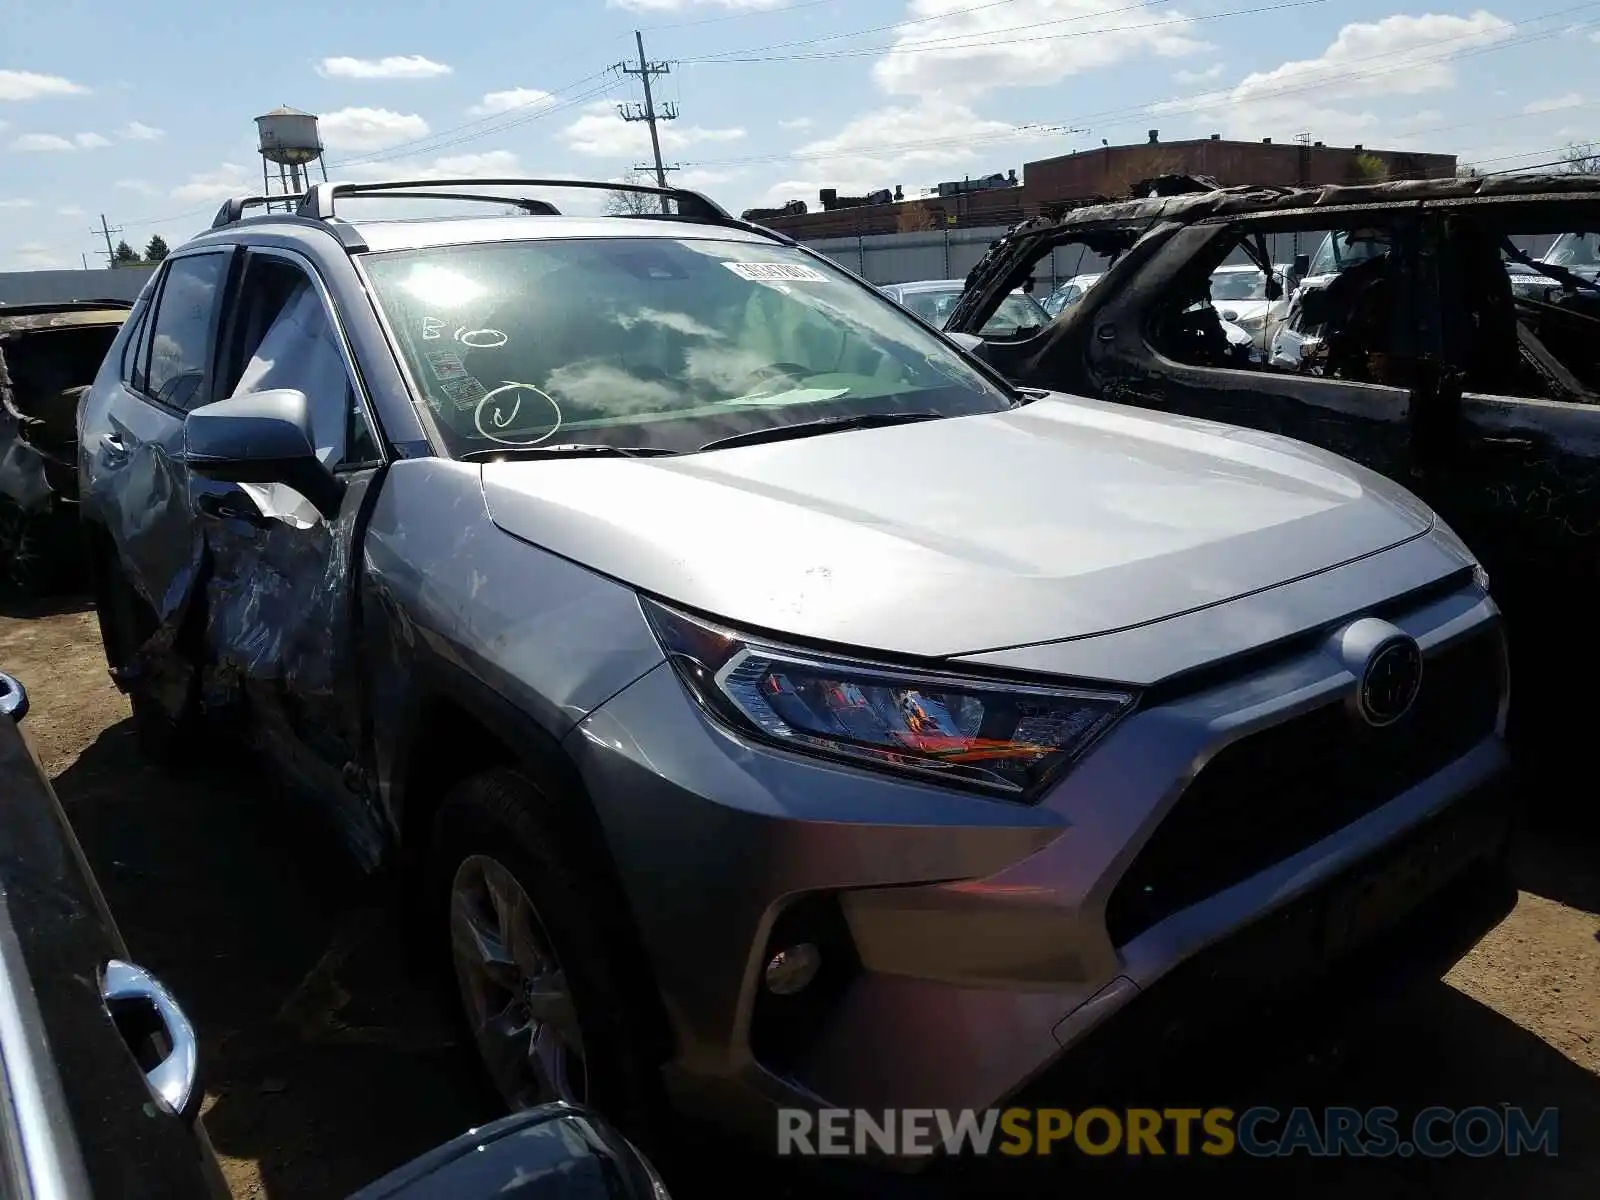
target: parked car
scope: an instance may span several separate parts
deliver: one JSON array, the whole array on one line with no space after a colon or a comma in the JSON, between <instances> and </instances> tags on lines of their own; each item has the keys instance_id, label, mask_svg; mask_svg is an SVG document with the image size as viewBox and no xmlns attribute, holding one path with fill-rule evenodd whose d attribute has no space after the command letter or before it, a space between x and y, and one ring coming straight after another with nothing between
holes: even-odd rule
<instances>
[{"instance_id":1,"label":"parked car","mask_svg":"<svg viewBox=\"0 0 1600 1200\"><path fill-rule=\"evenodd\" d=\"M131 305L122 301L96 300L64 303L0 306L0 590L31 597L66 588L81 581L81 552L76 523L76 408L83 389L93 380Z\"/></svg>"},{"instance_id":2,"label":"parked car","mask_svg":"<svg viewBox=\"0 0 1600 1200\"><path fill-rule=\"evenodd\" d=\"M624 1137L591 1111L557 1102L527 1110L471 1130L359 1190L348 1200L672 1200L653 1165Z\"/></svg>"},{"instance_id":3,"label":"parked car","mask_svg":"<svg viewBox=\"0 0 1600 1200\"><path fill-rule=\"evenodd\" d=\"M1300 439L1340 453L1416 490L1482 557L1508 615L1523 674L1511 720L1528 768L1558 770L1583 739L1593 707L1568 699L1565 680L1600 669L1600 640L1590 636L1588 616L1600 577L1594 543L1600 529L1600 286L1575 266L1517 264L1560 285L1540 298L1517 294L1503 262L1518 257L1513 238L1562 232L1561 246L1581 257L1588 236L1570 233L1600 226L1600 177L1566 176L1426 181L1349 188L1224 190L1079 209L1058 220L1038 219L1018 225L979 263L948 329L975 338L1001 295L1053 250L1086 242L1118 258L1093 295L1037 337L982 344L975 352L1019 385L1060 389L1181 416L1223 420ZM1220 360L1191 308L1202 282L1234 253L1266 263L1265 234L1322 235L1267 362L1245 372Z\"/></svg>"},{"instance_id":4,"label":"parked car","mask_svg":"<svg viewBox=\"0 0 1600 1200\"><path fill-rule=\"evenodd\" d=\"M1422 503L1367 469L1287 439L1090 400L1019 389L828 259L686 191L665 191L675 213L643 218L562 216L543 198L520 201L539 216L361 220L360 200L458 192L479 180L314 185L292 214L243 217L247 201L225 204L212 229L172 253L140 301L82 408L80 469L106 653L151 751L181 759L230 712L278 767L329 804L369 862L391 861L419 907L420 933L450 964L483 1061L509 1107L584 1100L629 1131L672 1107L771 1139L776 1107L987 1107L1133 1012L1200 1011L1187 978L1225 970L1205 1001L1239 1012L1261 988L1314 986L1381 939L1414 963L1456 955L1506 910L1505 656L1498 612L1471 554ZM609 182L499 181L500 190L617 189Z\"/></svg>"},{"instance_id":5,"label":"parked car","mask_svg":"<svg viewBox=\"0 0 1600 1200\"><path fill-rule=\"evenodd\" d=\"M1059 285L1043 303L1043 307L1051 318L1059 315L1065 309L1076 303L1103 277L1103 272L1077 275Z\"/></svg>"},{"instance_id":6,"label":"parked car","mask_svg":"<svg viewBox=\"0 0 1600 1200\"><path fill-rule=\"evenodd\" d=\"M936 280L882 285L879 290L937 328L942 326L961 294L963 283L959 280ZM1019 288L1006 296L984 327L984 337L1014 337L1038 330L1048 323L1048 315L1038 302Z\"/></svg>"},{"instance_id":7,"label":"parked car","mask_svg":"<svg viewBox=\"0 0 1600 1200\"><path fill-rule=\"evenodd\" d=\"M1600 281L1600 233L1566 232L1557 237L1543 256L1527 262L1507 257L1506 266L1511 276L1513 293L1520 299L1558 303L1572 285L1563 280L1561 272L1569 272L1581 280Z\"/></svg>"},{"instance_id":8,"label":"parked car","mask_svg":"<svg viewBox=\"0 0 1600 1200\"><path fill-rule=\"evenodd\" d=\"M29 700L21 681L0 674L0 775L5 803L0 823L0 1078L6 1100L0 1121L0 1195L23 1197L155 1196L225 1200L228 1194L199 1115L198 1050L192 1026L169 991L131 958L61 806L17 724L28 714Z\"/></svg>"}]
</instances>

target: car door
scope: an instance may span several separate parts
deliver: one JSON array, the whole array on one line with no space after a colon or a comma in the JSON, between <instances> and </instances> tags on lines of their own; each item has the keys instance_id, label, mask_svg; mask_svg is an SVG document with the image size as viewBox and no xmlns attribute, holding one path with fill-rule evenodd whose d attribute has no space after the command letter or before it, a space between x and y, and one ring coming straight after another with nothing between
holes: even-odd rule
<instances>
[{"instance_id":1,"label":"car door","mask_svg":"<svg viewBox=\"0 0 1600 1200\"><path fill-rule=\"evenodd\" d=\"M330 520L284 483L224 483L193 475L187 480L192 506L209 561L204 613L211 685L208 701L244 713L251 735L294 782L332 803L352 844L364 857L382 852L382 826L368 792L362 758L364 705L356 659L356 598L360 540L375 479L384 463L363 384L327 288L310 259L290 249L251 247L246 253L222 328L217 399L275 389L299 390L307 396L317 454L345 484L341 508Z\"/></svg>"},{"instance_id":2,"label":"car door","mask_svg":"<svg viewBox=\"0 0 1600 1200\"><path fill-rule=\"evenodd\" d=\"M216 332L235 253L233 246L212 246L171 256L145 290L133 314L114 382L94 388L83 406L80 421L81 488L88 510L114 546L118 569L154 614L158 629L173 632L197 583L198 543L189 508L183 456L183 420L188 409L211 398Z\"/></svg>"},{"instance_id":3,"label":"car door","mask_svg":"<svg viewBox=\"0 0 1600 1200\"><path fill-rule=\"evenodd\" d=\"M1105 397L1170 412L1261 429L1321 446L1404 482L1411 472L1410 423L1422 392L1433 387L1431 378L1418 368L1426 361L1425 333L1412 318L1415 306L1405 264L1414 254L1413 240L1397 233L1394 252L1398 262L1386 281L1392 283L1382 317L1388 361L1400 361L1412 369L1362 378L1277 369L1266 363L1185 358L1159 335L1162 319L1215 312L1205 299L1211 274L1236 249L1256 236L1247 224L1200 223L1179 230L1157 250L1138 277L1119 289L1095 288L1079 307L1092 306L1092 334L1084 342L1089 375L1100 381Z\"/></svg>"}]
</instances>

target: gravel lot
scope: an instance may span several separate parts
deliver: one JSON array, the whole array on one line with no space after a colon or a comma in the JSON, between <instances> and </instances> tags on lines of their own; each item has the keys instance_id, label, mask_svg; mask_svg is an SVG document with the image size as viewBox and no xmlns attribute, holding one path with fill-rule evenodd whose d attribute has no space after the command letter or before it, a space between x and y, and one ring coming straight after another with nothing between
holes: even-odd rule
<instances>
[{"instance_id":1,"label":"gravel lot","mask_svg":"<svg viewBox=\"0 0 1600 1200\"><path fill-rule=\"evenodd\" d=\"M145 767L135 753L126 703L109 684L93 613L78 603L0 619L0 668L24 680L34 701L25 729L73 820L134 956L176 990L200 1030L208 1090L205 1119L236 1197L338 1197L494 1112L464 1051L456 1045L435 994L411 972L384 898L345 861L315 811L279 793L252 764L208 766L180 778ZM1367 1199L1426 1196L1562 1199L1600 1196L1600 838L1547 817L1525 835L1517 857L1521 897L1515 910L1443 981L1425 987L1313 1062L1255 1050L1232 1057L1220 1091L1280 1104L1559 1106L1560 1152L1557 1158L1244 1162L1186 1165L1243 1194L1347 1195L1359 1186ZM1094 1164L1092 1174L1115 1170L1117 1194L1172 1191L1173 1175L1126 1162ZM817 1193L773 1169L741 1168L766 1195ZM1084 1184L1077 1174L1062 1174L1045 1186L1056 1197ZM696 1180L677 1184L679 1199L707 1193ZM910 1194L928 1196L944 1189L922 1184Z\"/></svg>"}]
</instances>

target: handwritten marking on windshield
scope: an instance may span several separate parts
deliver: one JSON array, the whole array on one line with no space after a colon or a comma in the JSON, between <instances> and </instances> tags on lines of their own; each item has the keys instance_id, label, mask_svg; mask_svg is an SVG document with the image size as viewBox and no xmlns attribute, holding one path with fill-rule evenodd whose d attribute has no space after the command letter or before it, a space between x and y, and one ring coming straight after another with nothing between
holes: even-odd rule
<instances>
[{"instance_id":1,"label":"handwritten marking on windshield","mask_svg":"<svg viewBox=\"0 0 1600 1200\"><path fill-rule=\"evenodd\" d=\"M520 446L536 445L552 437L561 427L563 420L561 409L552 397L533 385L506 380L501 386L489 391L478 401L474 414L474 425L478 434L486 439L503 445ZM519 416L523 399L528 396L536 397L550 406L555 419L548 429L530 436L510 437L500 436L498 432L510 428Z\"/></svg>"},{"instance_id":2,"label":"handwritten marking on windshield","mask_svg":"<svg viewBox=\"0 0 1600 1200\"><path fill-rule=\"evenodd\" d=\"M422 323L422 336L424 340L437 340L441 337L443 326L443 321L436 317L430 316L424 316Z\"/></svg>"},{"instance_id":3,"label":"handwritten marking on windshield","mask_svg":"<svg viewBox=\"0 0 1600 1200\"><path fill-rule=\"evenodd\" d=\"M506 345L509 339L507 334L499 330L488 328L468 329L464 326L455 330L454 339L465 346L477 349L494 349Z\"/></svg>"}]
</instances>

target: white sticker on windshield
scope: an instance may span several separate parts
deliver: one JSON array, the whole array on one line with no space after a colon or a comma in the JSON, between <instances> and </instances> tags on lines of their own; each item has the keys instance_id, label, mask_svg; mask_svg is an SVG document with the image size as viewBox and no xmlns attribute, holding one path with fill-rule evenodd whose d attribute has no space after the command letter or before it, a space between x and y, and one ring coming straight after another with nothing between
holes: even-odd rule
<instances>
[{"instance_id":1,"label":"white sticker on windshield","mask_svg":"<svg viewBox=\"0 0 1600 1200\"><path fill-rule=\"evenodd\" d=\"M815 268L802 264L724 261L722 265L743 279L754 282L774 283L793 282L812 282L821 283L830 281L825 274Z\"/></svg>"}]
</instances>

